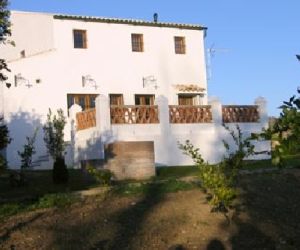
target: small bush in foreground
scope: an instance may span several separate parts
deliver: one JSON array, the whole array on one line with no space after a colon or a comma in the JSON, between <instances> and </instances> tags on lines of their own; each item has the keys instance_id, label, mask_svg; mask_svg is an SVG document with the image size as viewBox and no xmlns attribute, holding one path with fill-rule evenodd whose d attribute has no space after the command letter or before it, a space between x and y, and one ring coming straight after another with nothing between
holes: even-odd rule
<instances>
[{"instance_id":1,"label":"small bush in foreground","mask_svg":"<svg viewBox=\"0 0 300 250\"><path fill-rule=\"evenodd\" d=\"M110 170L106 169L97 169L91 166L87 166L86 168L87 172L93 176L96 180L99 183L106 186L111 185L112 180L113 178L113 174Z\"/></svg>"},{"instance_id":2,"label":"small bush in foreground","mask_svg":"<svg viewBox=\"0 0 300 250\"><path fill-rule=\"evenodd\" d=\"M242 132L238 125L237 125L235 130L231 130L228 126L223 125L226 130L228 131L232 138L234 143L234 150L230 149L229 143L223 140L223 144L227 152L223 160L219 164L212 166L205 162L198 148L196 148L188 141L184 144L179 144L179 147L184 153L192 158L200 171L199 178L200 176L201 185L208 194L209 199L209 203L213 206L212 211L219 211L226 212L229 206L231 206L234 199L237 195L237 191L236 188L238 171L242 168L244 159L254 153L254 147L251 143L249 138L243 138Z\"/></svg>"}]
</instances>

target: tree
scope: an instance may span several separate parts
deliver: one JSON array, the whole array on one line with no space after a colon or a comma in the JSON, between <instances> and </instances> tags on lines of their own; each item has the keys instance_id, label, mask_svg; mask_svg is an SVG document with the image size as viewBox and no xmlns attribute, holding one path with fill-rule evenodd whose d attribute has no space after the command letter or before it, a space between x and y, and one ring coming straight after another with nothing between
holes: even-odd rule
<instances>
[{"instance_id":1,"label":"tree","mask_svg":"<svg viewBox=\"0 0 300 250\"><path fill-rule=\"evenodd\" d=\"M10 11L6 8L8 8L8 0L0 0L0 44L5 44L10 41L7 40L7 39L11 34L9 16L10 18ZM7 80L7 76L2 72L4 71L6 71L10 72L10 71L5 60L1 58L0 59L0 81L2 81L2 82Z\"/></svg>"},{"instance_id":2,"label":"tree","mask_svg":"<svg viewBox=\"0 0 300 250\"><path fill-rule=\"evenodd\" d=\"M261 137L269 139L272 138L279 142L275 147L272 152L272 163L280 168L285 166L284 165L283 155L286 154L290 155L295 154L300 152L300 96L296 97L294 94L288 101L284 101L280 107L281 111L279 118L275 122L273 126L260 135ZM297 91L300 95L300 91L299 87Z\"/></svg>"},{"instance_id":3,"label":"tree","mask_svg":"<svg viewBox=\"0 0 300 250\"><path fill-rule=\"evenodd\" d=\"M49 153L54 160L53 171L53 183L64 183L68 181L68 171L65 163L64 156L65 146L64 137L64 128L66 124L66 119L64 116L62 109L57 110L57 115L53 115L51 109L49 109L49 114L48 112L46 124L43 126L44 134L44 140Z\"/></svg>"},{"instance_id":4,"label":"tree","mask_svg":"<svg viewBox=\"0 0 300 250\"><path fill-rule=\"evenodd\" d=\"M27 169L31 167L32 165L32 158L33 156L36 152L34 144L35 142L38 130L38 128L36 128L32 136L33 137L26 137L26 142L23 146L23 150L22 151L18 151L18 153L21 158L21 169Z\"/></svg>"},{"instance_id":5,"label":"tree","mask_svg":"<svg viewBox=\"0 0 300 250\"><path fill-rule=\"evenodd\" d=\"M7 127L4 123L3 125L3 117L0 117L0 151L6 148L7 146L11 141L10 137L9 136L9 132ZM6 168L6 161L4 157L0 154L0 170L2 170Z\"/></svg>"},{"instance_id":6,"label":"tree","mask_svg":"<svg viewBox=\"0 0 300 250\"><path fill-rule=\"evenodd\" d=\"M47 121L45 125L43 126L44 134L44 140L49 153L52 157L53 159L62 158L64 153L65 148L64 135L64 128L66 124L66 120L64 116L63 111L62 109L57 110L57 115L53 115L51 109L49 109L49 112L47 116Z\"/></svg>"}]
</instances>

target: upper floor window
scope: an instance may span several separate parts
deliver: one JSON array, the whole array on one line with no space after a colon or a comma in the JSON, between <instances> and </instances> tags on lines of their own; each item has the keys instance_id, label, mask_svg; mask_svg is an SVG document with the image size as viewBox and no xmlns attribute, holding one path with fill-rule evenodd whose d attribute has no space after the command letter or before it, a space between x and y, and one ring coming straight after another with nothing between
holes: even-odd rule
<instances>
[{"instance_id":1,"label":"upper floor window","mask_svg":"<svg viewBox=\"0 0 300 250\"><path fill-rule=\"evenodd\" d=\"M143 34L131 34L132 50L134 52L143 52L144 50L143 38Z\"/></svg>"},{"instance_id":2,"label":"upper floor window","mask_svg":"<svg viewBox=\"0 0 300 250\"><path fill-rule=\"evenodd\" d=\"M95 103L97 95L98 94L67 94L67 100L68 110L73 104L77 104L80 105L83 111L89 109L95 108Z\"/></svg>"},{"instance_id":3,"label":"upper floor window","mask_svg":"<svg viewBox=\"0 0 300 250\"><path fill-rule=\"evenodd\" d=\"M75 48L85 48L83 49L87 48L87 34L86 30L73 30L74 47Z\"/></svg>"},{"instance_id":4,"label":"upper floor window","mask_svg":"<svg viewBox=\"0 0 300 250\"><path fill-rule=\"evenodd\" d=\"M154 95L135 95L135 105L154 105L154 101L155 97Z\"/></svg>"},{"instance_id":5,"label":"upper floor window","mask_svg":"<svg viewBox=\"0 0 300 250\"><path fill-rule=\"evenodd\" d=\"M120 106L124 105L123 100L123 95L121 94L111 94L109 95L110 97L110 105L115 105Z\"/></svg>"},{"instance_id":6,"label":"upper floor window","mask_svg":"<svg viewBox=\"0 0 300 250\"><path fill-rule=\"evenodd\" d=\"M175 47L175 53L178 54L185 54L186 52L186 50L185 37L174 36L176 37L174 37Z\"/></svg>"}]
</instances>

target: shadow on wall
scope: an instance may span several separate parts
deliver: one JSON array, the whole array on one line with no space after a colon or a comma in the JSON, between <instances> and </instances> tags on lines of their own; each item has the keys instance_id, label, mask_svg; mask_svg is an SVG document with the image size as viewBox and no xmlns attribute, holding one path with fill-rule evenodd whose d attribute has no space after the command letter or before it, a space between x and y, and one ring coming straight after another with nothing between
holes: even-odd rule
<instances>
[{"instance_id":1,"label":"shadow on wall","mask_svg":"<svg viewBox=\"0 0 300 250\"><path fill-rule=\"evenodd\" d=\"M74 167L80 167L80 166L84 167L88 164L93 166L102 168L105 160L104 151L104 145L113 141L113 137L110 131L106 131L101 134L101 137L97 131L92 132L92 134L89 134L86 140L82 139L79 139L83 134L89 131L80 131L76 133L77 142L73 142L73 148L76 148L73 153L74 155Z\"/></svg>"},{"instance_id":2,"label":"shadow on wall","mask_svg":"<svg viewBox=\"0 0 300 250\"><path fill-rule=\"evenodd\" d=\"M6 120L8 127L10 136L12 140L8 147L7 146L6 156L9 161L8 163L10 168L20 168L20 157L17 152L23 150L23 146L26 142L26 136L32 137L36 128L38 130L35 143L36 153L33 157L33 160L37 158L38 156L43 154L47 154L46 148L43 139L43 131L42 127L41 116L32 113L20 111L17 113L13 114Z\"/></svg>"}]
</instances>

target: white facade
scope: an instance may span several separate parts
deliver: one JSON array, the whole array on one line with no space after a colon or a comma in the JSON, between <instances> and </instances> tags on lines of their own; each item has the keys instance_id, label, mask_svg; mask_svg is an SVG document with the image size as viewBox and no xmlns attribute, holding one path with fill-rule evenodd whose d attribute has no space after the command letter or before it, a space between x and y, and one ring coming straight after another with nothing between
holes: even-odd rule
<instances>
[{"instance_id":1,"label":"white facade","mask_svg":"<svg viewBox=\"0 0 300 250\"><path fill-rule=\"evenodd\" d=\"M67 94L98 94L108 98L110 94L123 94L124 105L135 105L134 94L148 94L167 97L169 105L178 105L178 96L182 91L175 86L192 84L203 90L190 93L201 94L201 104L207 104L207 86L204 47L205 28L201 26L159 23L127 20L55 15L50 14L22 12L13 11L11 16L12 26L12 39L16 44L15 48L9 45L0 46L0 53L9 63L10 72L8 81L13 85L7 89L3 83L0 103L13 140L7 150L7 158L11 167L20 167L20 160L18 153L25 141L26 136L31 136L35 128L39 127L35 160L42 162L46 166L51 166L51 162L45 162L48 158L43 139L42 125L45 121L49 107L53 110L61 108L68 114ZM74 49L73 30L85 30L87 35L87 49ZM131 34L143 34L144 52L133 52L131 46ZM174 36L185 37L186 54L176 54L174 47ZM82 76L90 76L99 88L89 85L82 87ZM156 79L157 89L153 84L143 85L143 79L149 76ZM71 141L71 125L69 121L65 131L65 141ZM72 151L69 147L67 157L69 166L73 164ZM118 139L131 140L135 137L131 135L125 136L128 131ZM22 78L15 87L15 75ZM119 127L113 127L112 131L117 131Z\"/></svg>"}]
</instances>

